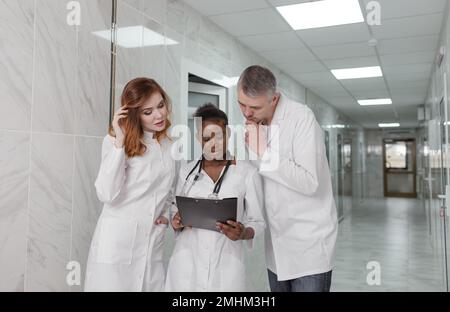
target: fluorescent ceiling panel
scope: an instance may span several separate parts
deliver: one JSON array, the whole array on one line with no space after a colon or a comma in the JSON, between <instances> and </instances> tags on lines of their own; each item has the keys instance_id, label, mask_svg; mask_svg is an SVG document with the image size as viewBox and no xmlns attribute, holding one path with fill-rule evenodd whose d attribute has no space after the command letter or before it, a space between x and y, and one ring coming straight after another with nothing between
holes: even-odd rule
<instances>
[{"instance_id":1,"label":"fluorescent ceiling panel","mask_svg":"<svg viewBox=\"0 0 450 312\"><path fill-rule=\"evenodd\" d=\"M276 7L278 11L294 30L309 29L357 23L365 22L358 0L321 0L323 1L318 1L296 4Z\"/></svg>"},{"instance_id":2,"label":"fluorescent ceiling panel","mask_svg":"<svg viewBox=\"0 0 450 312\"><path fill-rule=\"evenodd\" d=\"M391 128L400 127L400 124L398 123L379 123L379 127L382 128Z\"/></svg>"},{"instance_id":3,"label":"fluorescent ceiling panel","mask_svg":"<svg viewBox=\"0 0 450 312\"><path fill-rule=\"evenodd\" d=\"M369 78L382 77L383 75L382 71L380 66L375 66L373 67L350 68L344 69L337 69L331 70L332 73L338 80L353 79Z\"/></svg>"},{"instance_id":4,"label":"fluorescent ceiling panel","mask_svg":"<svg viewBox=\"0 0 450 312\"><path fill-rule=\"evenodd\" d=\"M325 126L325 128L332 129L341 129L346 128L346 126L341 124L336 124L334 125L329 125Z\"/></svg>"},{"instance_id":5,"label":"fluorescent ceiling panel","mask_svg":"<svg viewBox=\"0 0 450 312\"><path fill-rule=\"evenodd\" d=\"M180 43L163 35L147 28L143 26L130 26L130 27L117 28L117 45L124 48L136 48L152 46L169 45L175 45ZM104 30L102 31L97 31L92 33L101 38L111 41L111 30Z\"/></svg>"},{"instance_id":6,"label":"fluorescent ceiling panel","mask_svg":"<svg viewBox=\"0 0 450 312\"><path fill-rule=\"evenodd\" d=\"M392 100L390 99L369 99L367 100L358 100L358 103L363 106L381 105L390 105L392 104Z\"/></svg>"}]
</instances>

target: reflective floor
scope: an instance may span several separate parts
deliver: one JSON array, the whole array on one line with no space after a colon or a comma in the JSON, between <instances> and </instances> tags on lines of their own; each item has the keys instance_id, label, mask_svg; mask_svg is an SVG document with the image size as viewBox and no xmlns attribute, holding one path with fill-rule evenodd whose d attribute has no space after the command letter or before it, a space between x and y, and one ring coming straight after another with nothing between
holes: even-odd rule
<instances>
[{"instance_id":1,"label":"reflective floor","mask_svg":"<svg viewBox=\"0 0 450 312\"><path fill-rule=\"evenodd\" d=\"M346 211L345 218L340 225L336 256L336 264L333 276L332 291L444 291L443 271L439 262L439 257L433 249L427 231L426 216L420 200L391 198L387 199L367 199L362 203L353 203L352 211ZM377 261L380 265L381 284L373 286L368 285L367 276L371 271L366 268L369 261Z\"/></svg>"}]
</instances>

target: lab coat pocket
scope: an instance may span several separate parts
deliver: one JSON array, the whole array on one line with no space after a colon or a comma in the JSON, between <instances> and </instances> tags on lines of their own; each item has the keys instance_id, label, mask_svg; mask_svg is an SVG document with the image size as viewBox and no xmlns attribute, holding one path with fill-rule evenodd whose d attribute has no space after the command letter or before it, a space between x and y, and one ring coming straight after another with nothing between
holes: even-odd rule
<instances>
[{"instance_id":1,"label":"lab coat pocket","mask_svg":"<svg viewBox=\"0 0 450 312\"><path fill-rule=\"evenodd\" d=\"M162 225L155 225L155 230L153 236L154 241L153 243L153 247L152 254L154 255L152 260L155 261L161 261L163 260L164 250L164 244L166 231L168 227L168 225L160 224Z\"/></svg>"},{"instance_id":2,"label":"lab coat pocket","mask_svg":"<svg viewBox=\"0 0 450 312\"><path fill-rule=\"evenodd\" d=\"M113 264L131 264L135 239L137 230L137 221L113 217L104 217L101 222L101 227L98 242L98 248L97 261L98 263Z\"/></svg>"}]
</instances>

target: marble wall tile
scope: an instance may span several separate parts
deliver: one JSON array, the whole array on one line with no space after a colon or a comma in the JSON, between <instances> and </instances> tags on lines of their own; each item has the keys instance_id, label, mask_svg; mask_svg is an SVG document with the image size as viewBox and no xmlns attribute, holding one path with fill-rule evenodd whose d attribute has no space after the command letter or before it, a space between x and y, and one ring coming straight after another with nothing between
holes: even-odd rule
<instances>
[{"instance_id":1,"label":"marble wall tile","mask_svg":"<svg viewBox=\"0 0 450 312\"><path fill-rule=\"evenodd\" d=\"M120 1L124 2L123 3L128 5L136 9L137 10L141 10L142 2L141 0L118 0Z\"/></svg>"},{"instance_id":2,"label":"marble wall tile","mask_svg":"<svg viewBox=\"0 0 450 312\"><path fill-rule=\"evenodd\" d=\"M36 38L35 73L33 119L33 130L57 133L74 133L74 110L77 104L77 53L76 26L68 26L66 19L69 12L66 8L66 2L57 0L38 1L36 12Z\"/></svg>"},{"instance_id":3,"label":"marble wall tile","mask_svg":"<svg viewBox=\"0 0 450 312\"><path fill-rule=\"evenodd\" d=\"M29 130L31 125L31 111L32 89L33 70L34 20L34 0L6 0L0 2L1 21L0 28L0 59L2 60L0 64L0 104L0 124L3 129L25 130Z\"/></svg>"},{"instance_id":4,"label":"marble wall tile","mask_svg":"<svg viewBox=\"0 0 450 312\"><path fill-rule=\"evenodd\" d=\"M188 16L185 12L185 6L188 6L181 0L166 0L165 25L169 27L180 34L184 36L185 32L186 18L187 20Z\"/></svg>"},{"instance_id":5,"label":"marble wall tile","mask_svg":"<svg viewBox=\"0 0 450 312\"><path fill-rule=\"evenodd\" d=\"M211 45L198 44L197 49L195 55L195 62L199 64L216 72L220 73L225 76L230 77L232 76L232 63L228 59L224 58L218 54L211 53Z\"/></svg>"},{"instance_id":6,"label":"marble wall tile","mask_svg":"<svg viewBox=\"0 0 450 312\"><path fill-rule=\"evenodd\" d=\"M116 102L115 109L117 110L120 106L120 98L124 87L129 81L139 76L141 71L141 63L143 52L142 45L142 40L140 40L140 47L128 48L119 45L117 48L116 79ZM122 0L118 1L118 14L117 19L119 28L135 26L142 26L144 21L144 16L137 10L131 7ZM135 35L138 37L143 38L143 30L138 30Z\"/></svg>"},{"instance_id":7,"label":"marble wall tile","mask_svg":"<svg viewBox=\"0 0 450 312\"><path fill-rule=\"evenodd\" d=\"M180 43L176 45L166 45L166 55L164 59L164 89L168 94L172 101L173 120L173 124L187 124L180 114L181 96L181 66L184 49L184 36L166 25L165 32L166 36ZM188 80L188 77L184 78Z\"/></svg>"},{"instance_id":8,"label":"marble wall tile","mask_svg":"<svg viewBox=\"0 0 450 312\"><path fill-rule=\"evenodd\" d=\"M26 262L26 254L27 216L28 197L29 155L30 135L26 133L4 131L0 131L0 214L0 291L23 291Z\"/></svg>"},{"instance_id":9,"label":"marble wall tile","mask_svg":"<svg viewBox=\"0 0 450 312\"><path fill-rule=\"evenodd\" d=\"M141 57L139 60L139 76L148 77L156 80L160 85L164 85L164 65L166 56L164 44L160 44L156 45L144 46L141 48L142 52ZM161 35L165 37L165 30L164 26L145 16L143 19L143 23L144 27ZM169 38L172 40L178 41L174 38ZM182 45L182 42L177 43ZM166 41L169 39L165 39Z\"/></svg>"},{"instance_id":10,"label":"marble wall tile","mask_svg":"<svg viewBox=\"0 0 450 312\"><path fill-rule=\"evenodd\" d=\"M72 183L73 161L73 150L74 140L73 136L44 134L32 134L31 157L30 204L29 211L28 256L25 291L68 291L66 280L66 266L69 260L70 252L71 223L72 213Z\"/></svg>"},{"instance_id":11,"label":"marble wall tile","mask_svg":"<svg viewBox=\"0 0 450 312\"><path fill-rule=\"evenodd\" d=\"M252 52L248 48L241 44L237 44L231 52L231 59L233 63L233 71L236 76L240 76L243 71L248 67L252 65L258 64L264 66L261 62L261 58L256 55Z\"/></svg>"},{"instance_id":12,"label":"marble wall tile","mask_svg":"<svg viewBox=\"0 0 450 312\"><path fill-rule=\"evenodd\" d=\"M80 263L82 276L81 285L71 287L71 291L82 291L83 289L86 266L87 259L92 238L101 210L103 206L97 197L94 185L100 165L102 140L101 138L96 138L76 137L75 140L74 172L73 189L73 206L71 252L71 261L76 261Z\"/></svg>"},{"instance_id":13,"label":"marble wall tile","mask_svg":"<svg viewBox=\"0 0 450 312\"><path fill-rule=\"evenodd\" d=\"M144 0L140 0L140 7L142 12L148 17L156 21L161 24L165 24L166 20L167 0L150 0L152 1Z\"/></svg>"},{"instance_id":14,"label":"marble wall tile","mask_svg":"<svg viewBox=\"0 0 450 312\"><path fill-rule=\"evenodd\" d=\"M80 0L82 11L82 22L78 30L78 46L77 89L77 104L74 108L74 133L78 134L94 136L102 136L106 133L108 125L110 89L110 67L111 63L110 46L110 42L93 34L94 31L110 30L111 26L111 0Z\"/></svg>"},{"instance_id":15,"label":"marble wall tile","mask_svg":"<svg viewBox=\"0 0 450 312\"><path fill-rule=\"evenodd\" d=\"M190 7L189 5L185 4L184 8L185 20L185 26L184 26L186 38L193 40L200 44L209 48L209 53L211 57L219 57L225 60L231 61L231 50L229 45L234 41L232 37L221 29L218 25L214 23L207 17L202 15Z\"/></svg>"}]
</instances>

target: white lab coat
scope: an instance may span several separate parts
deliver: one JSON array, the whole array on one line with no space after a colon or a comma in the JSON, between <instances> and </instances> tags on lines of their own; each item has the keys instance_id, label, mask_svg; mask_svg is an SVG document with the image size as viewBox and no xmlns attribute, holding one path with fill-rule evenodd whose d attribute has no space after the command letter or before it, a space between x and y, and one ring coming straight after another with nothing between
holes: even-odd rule
<instances>
[{"instance_id":1,"label":"white lab coat","mask_svg":"<svg viewBox=\"0 0 450 312\"><path fill-rule=\"evenodd\" d=\"M163 263L163 247L164 235L168 225L155 225L154 220L163 215L169 218L169 211L175 175L175 163L170 154L171 141L165 139L159 144L152 134L145 132L144 138L148 148L143 156L127 159L123 148L119 149L114 146L114 138L109 136L104 138L102 152L102 160L98 176L95 185L98 197L104 204L92 241L87 264L85 284L85 291L127 291L131 292L148 291L162 291L164 286L165 274Z\"/></svg>"},{"instance_id":2,"label":"white lab coat","mask_svg":"<svg viewBox=\"0 0 450 312\"><path fill-rule=\"evenodd\" d=\"M328 272L333 269L333 259L337 234L337 215L332 190L331 178L325 148L323 131L317 122L312 111L306 106L291 100L282 94L272 122L269 128L269 147L263 156L257 161L252 161L263 178L265 207L268 225L265 235L266 261L269 270L277 274L280 281L289 280L301 277Z\"/></svg>"},{"instance_id":3,"label":"white lab coat","mask_svg":"<svg viewBox=\"0 0 450 312\"><path fill-rule=\"evenodd\" d=\"M252 241L232 241L223 234L214 231L192 228L186 228L181 232L177 233L174 250L169 262L166 283L166 291L186 292L211 291L246 291L244 252L244 245L252 246ZM225 177L218 198L238 197L238 211L237 220L247 227L253 227L256 236L263 233L265 226L262 203L262 189L261 180L256 170L247 162L238 162L230 167ZM180 194L189 172L198 161L194 161L181 168L177 186L177 194L184 196L206 198L212 193L215 185L212 179L203 170L201 176L186 195ZM189 180L186 189L188 189L198 171L194 171Z\"/></svg>"}]
</instances>

